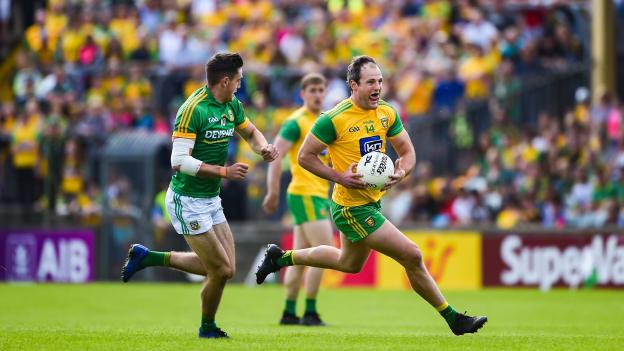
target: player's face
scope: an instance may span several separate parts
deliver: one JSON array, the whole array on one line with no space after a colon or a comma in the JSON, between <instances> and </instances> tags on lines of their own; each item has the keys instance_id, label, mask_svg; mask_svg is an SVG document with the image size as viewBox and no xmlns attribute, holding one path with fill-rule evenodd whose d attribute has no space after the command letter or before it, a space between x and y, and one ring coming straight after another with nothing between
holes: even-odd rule
<instances>
[{"instance_id":1,"label":"player's face","mask_svg":"<svg viewBox=\"0 0 624 351\"><path fill-rule=\"evenodd\" d=\"M377 109L383 84L383 79L382 74L378 66L372 63L369 63L361 67L359 84L351 83L351 87L353 91L354 97L361 108L368 109Z\"/></svg>"},{"instance_id":2,"label":"player's face","mask_svg":"<svg viewBox=\"0 0 624 351\"><path fill-rule=\"evenodd\" d=\"M301 91L301 96L307 108L313 111L321 111L323 102L326 95L326 86L323 84L313 84L311 85L307 85L305 89Z\"/></svg>"},{"instance_id":3,"label":"player's face","mask_svg":"<svg viewBox=\"0 0 624 351\"><path fill-rule=\"evenodd\" d=\"M232 100L238 88L240 87L243 76L242 75L242 68L239 68L238 72L231 78L228 77L224 78L223 82L224 84L224 88L226 93L225 95L231 99L229 100Z\"/></svg>"}]
</instances>

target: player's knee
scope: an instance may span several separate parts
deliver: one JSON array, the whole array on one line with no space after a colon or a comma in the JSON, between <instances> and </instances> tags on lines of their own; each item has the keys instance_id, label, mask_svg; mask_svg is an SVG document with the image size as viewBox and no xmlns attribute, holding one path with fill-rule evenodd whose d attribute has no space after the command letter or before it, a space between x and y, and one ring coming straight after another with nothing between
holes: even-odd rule
<instances>
[{"instance_id":1,"label":"player's knee","mask_svg":"<svg viewBox=\"0 0 624 351\"><path fill-rule=\"evenodd\" d=\"M223 267L220 271L220 277L225 280L229 280L233 278L235 273L235 269L233 267L227 266L228 267Z\"/></svg>"},{"instance_id":2,"label":"player's knee","mask_svg":"<svg viewBox=\"0 0 624 351\"><path fill-rule=\"evenodd\" d=\"M423 258L422 253L417 245L413 244L406 247L402 256L402 264L407 268L414 268L416 269L422 267Z\"/></svg>"},{"instance_id":3,"label":"player's knee","mask_svg":"<svg viewBox=\"0 0 624 351\"><path fill-rule=\"evenodd\" d=\"M343 264L342 270L344 273L348 273L353 274L358 273L361 271L363 264L362 264L358 262L345 262L347 263Z\"/></svg>"},{"instance_id":4,"label":"player's knee","mask_svg":"<svg viewBox=\"0 0 624 351\"><path fill-rule=\"evenodd\" d=\"M233 267L227 266L225 265L221 267L212 271L207 274L210 278L217 280L221 280L225 281L231 279L234 275L235 271L234 271Z\"/></svg>"}]
</instances>

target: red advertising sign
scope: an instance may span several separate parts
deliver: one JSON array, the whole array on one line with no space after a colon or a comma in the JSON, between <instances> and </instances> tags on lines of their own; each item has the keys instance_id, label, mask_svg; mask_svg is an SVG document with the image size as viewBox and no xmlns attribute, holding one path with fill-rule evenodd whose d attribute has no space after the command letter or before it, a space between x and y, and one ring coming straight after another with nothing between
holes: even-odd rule
<instances>
[{"instance_id":1,"label":"red advertising sign","mask_svg":"<svg viewBox=\"0 0 624 351\"><path fill-rule=\"evenodd\" d=\"M576 287L590 281L600 286L617 287L624 288L624 235L570 235L560 234L514 235L490 234L486 233L482 238L482 258L483 286L537 286L545 290L555 286L563 286Z\"/></svg>"}]
</instances>

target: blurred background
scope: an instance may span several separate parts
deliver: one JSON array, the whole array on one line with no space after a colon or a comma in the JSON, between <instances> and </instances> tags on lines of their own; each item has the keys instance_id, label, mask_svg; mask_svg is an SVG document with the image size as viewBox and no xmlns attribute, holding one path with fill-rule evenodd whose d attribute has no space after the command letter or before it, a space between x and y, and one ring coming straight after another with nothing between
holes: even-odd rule
<instances>
[{"instance_id":1,"label":"blurred background","mask_svg":"<svg viewBox=\"0 0 624 351\"><path fill-rule=\"evenodd\" d=\"M491 0L332 0L328 1L258 0L223 1L217 0L65 0L33 1L0 0L0 236L3 240L1 280L79 281L116 279L129 243L143 242L157 249L187 250L184 242L171 228L163 201L170 177L170 134L177 109L190 93L205 83L205 63L210 56L224 49L241 53L245 59L244 80L236 96L245 104L248 117L272 140L287 116L302 104L297 84L305 72L324 72L329 82L326 109L348 96L345 68L354 55L367 54L377 59L384 75L383 98L396 107L416 147L418 163L412 175L383 198L385 214L432 255L428 266L443 287L475 288L487 285L541 285L551 266L558 275L545 285L624 284L610 264L617 264L617 250L624 250L624 236L616 235L624 226L624 148L621 99L624 89L618 64L624 59L620 29L624 21L624 1ZM240 265L235 279L243 281L263 244L273 241L289 242L290 219L283 200L276 216L265 216L260 205L265 192L267 165L237 138L229 146L229 158L252 165L246 182L222 182L224 212L234 229ZM373 257L360 277L328 272L325 285L405 286L404 279L393 280L397 273L381 273L374 268L385 259ZM144 273L147 279L186 279L182 274L163 270ZM517 269L517 280L503 280L501 272ZM540 257L541 247L556 247L558 254ZM290 178L287 171L282 178L282 196ZM566 281L566 268L574 277Z\"/></svg>"}]
</instances>

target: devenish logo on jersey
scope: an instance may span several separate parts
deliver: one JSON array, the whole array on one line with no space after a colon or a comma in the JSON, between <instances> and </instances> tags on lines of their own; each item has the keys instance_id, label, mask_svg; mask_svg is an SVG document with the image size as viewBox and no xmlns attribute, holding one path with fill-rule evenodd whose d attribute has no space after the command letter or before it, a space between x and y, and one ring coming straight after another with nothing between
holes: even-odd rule
<instances>
[{"instance_id":1,"label":"devenish logo on jersey","mask_svg":"<svg viewBox=\"0 0 624 351\"><path fill-rule=\"evenodd\" d=\"M227 137L232 137L234 133L234 128L229 128L231 129L219 130L207 130L205 134L205 139L219 139Z\"/></svg>"}]
</instances>

